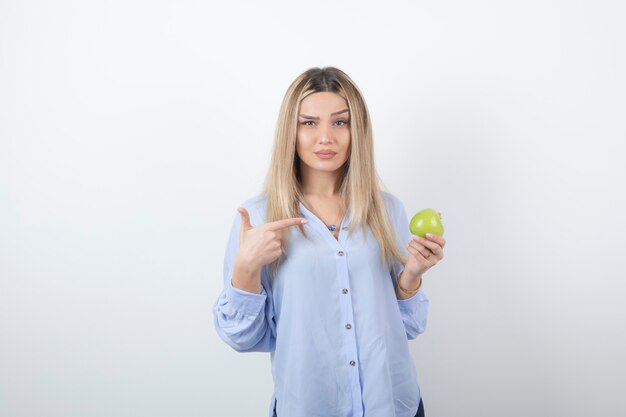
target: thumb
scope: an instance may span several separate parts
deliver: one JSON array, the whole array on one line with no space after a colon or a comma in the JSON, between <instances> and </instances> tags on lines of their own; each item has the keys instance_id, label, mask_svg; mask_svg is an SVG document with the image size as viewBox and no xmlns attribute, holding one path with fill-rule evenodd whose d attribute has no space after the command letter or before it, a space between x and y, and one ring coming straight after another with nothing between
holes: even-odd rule
<instances>
[{"instance_id":1,"label":"thumb","mask_svg":"<svg viewBox=\"0 0 626 417\"><path fill-rule=\"evenodd\" d=\"M240 233L242 233L245 231L252 229L253 227L250 222L250 219L249 214L245 208L239 208L237 210L241 216L241 224Z\"/></svg>"}]
</instances>

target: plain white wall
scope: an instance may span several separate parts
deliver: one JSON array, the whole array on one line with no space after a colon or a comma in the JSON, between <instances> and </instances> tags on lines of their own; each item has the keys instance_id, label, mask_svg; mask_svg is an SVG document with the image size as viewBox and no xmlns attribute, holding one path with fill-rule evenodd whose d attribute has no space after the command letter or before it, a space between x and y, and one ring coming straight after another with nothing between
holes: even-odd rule
<instances>
[{"instance_id":1,"label":"plain white wall","mask_svg":"<svg viewBox=\"0 0 626 417\"><path fill-rule=\"evenodd\" d=\"M427 332L411 343L428 416L623 416L626 373L625 240L626 140L626 34L623 1L439 1L397 2L321 1L301 3L118 0L105 2L1 0L0 17L0 416L265 416L272 391L269 354L237 354L217 338L210 310L222 287L222 260L228 230L238 204L259 192L268 164L273 131L281 99L290 82L308 67L334 65L346 71L362 89L373 117L378 169L387 189L402 199L410 214L427 206L443 212L448 243L445 260L427 275L425 289L432 303Z\"/></svg>"}]
</instances>

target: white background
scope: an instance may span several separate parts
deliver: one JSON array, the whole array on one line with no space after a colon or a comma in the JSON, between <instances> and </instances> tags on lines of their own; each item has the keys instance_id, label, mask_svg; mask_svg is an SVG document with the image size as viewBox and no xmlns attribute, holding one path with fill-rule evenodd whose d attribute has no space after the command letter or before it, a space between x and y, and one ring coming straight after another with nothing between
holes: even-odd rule
<instances>
[{"instance_id":1,"label":"white background","mask_svg":"<svg viewBox=\"0 0 626 417\"><path fill-rule=\"evenodd\" d=\"M258 2L163 1L0 1L0 416L266 416L272 391L269 354L238 354L220 340L213 329L211 307L222 288L222 264L227 234L239 203L259 192L269 161L272 137L281 99L292 79L309 67L331 65L344 69L363 91L373 117L378 171L387 189L403 201L410 215L427 206L442 211L446 230L446 258L426 275L424 288L432 304L427 332L410 343L429 417L482 416L625 416L626 245L626 98L626 8L621 1L432 1L371 3L360 1Z\"/></svg>"}]
</instances>

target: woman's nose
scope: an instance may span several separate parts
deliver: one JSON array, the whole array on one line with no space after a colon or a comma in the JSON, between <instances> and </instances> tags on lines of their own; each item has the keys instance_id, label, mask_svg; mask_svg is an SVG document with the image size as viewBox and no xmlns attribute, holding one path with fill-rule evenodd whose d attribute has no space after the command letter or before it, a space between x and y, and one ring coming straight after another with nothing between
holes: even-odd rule
<instances>
[{"instance_id":1,"label":"woman's nose","mask_svg":"<svg viewBox=\"0 0 626 417\"><path fill-rule=\"evenodd\" d=\"M327 127L320 127L320 138L319 136L320 143L330 143L332 140L332 132L330 128L330 127L325 126Z\"/></svg>"}]
</instances>

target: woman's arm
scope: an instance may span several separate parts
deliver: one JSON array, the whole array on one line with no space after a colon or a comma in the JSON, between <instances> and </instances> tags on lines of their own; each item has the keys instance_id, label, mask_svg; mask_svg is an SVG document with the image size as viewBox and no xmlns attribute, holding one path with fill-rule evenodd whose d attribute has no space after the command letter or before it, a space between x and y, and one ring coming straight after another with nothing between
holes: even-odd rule
<instances>
[{"instance_id":1,"label":"woman's arm","mask_svg":"<svg viewBox=\"0 0 626 417\"><path fill-rule=\"evenodd\" d=\"M405 265L401 264L398 260L394 260L394 265L390 272L396 294L401 315L408 339L412 340L425 331L427 322L428 315L429 301L422 289L423 282L421 274L418 278L412 277L403 277ZM390 194L386 194L389 216L395 231L398 242L398 247L406 253L406 247L411 238L408 220L404 206L400 200ZM399 288L398 282L402 288L410 292L406 292ZM415 293L411 293L416 289Z\"/></svg>"},{"instance_id":2,"label":"woman's arm","mask_svg":"<svg viewBox=\"0 0 626 417\"><path fill-rule=\"evenodd\" d=\"M224 341L238 351L272 351L275 343L275 325L270 280L267 272L268 266L282 254L281 231L292 226L300 225L308 221L303 218L284 219L268 223L263 223L263 216L258 204L250 208L255 218L256 227L252 225L247 208L239 208L240 217L235 218L232 225L224 261L224 289L214 305L214 321L217 332Z\"/></svg>"},{"instance_id":3,"label":"woman's arm","mask_svg":"<svg viewBox=\"0 0 626 417\"><path fill-rule=\"evenodd\" d=\"M243 267L237 261L241 228L240 216L238 214L233 221L224 259L224 288L213 306L214 325L220 338L234 349L240 352L263 351L273 351L275 342L275 332L273 306L271 300L271 289L268 278L262 269L248 268Z\"/></svg>"}]
</instances>

